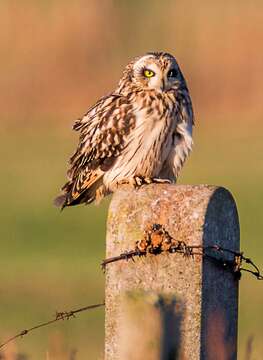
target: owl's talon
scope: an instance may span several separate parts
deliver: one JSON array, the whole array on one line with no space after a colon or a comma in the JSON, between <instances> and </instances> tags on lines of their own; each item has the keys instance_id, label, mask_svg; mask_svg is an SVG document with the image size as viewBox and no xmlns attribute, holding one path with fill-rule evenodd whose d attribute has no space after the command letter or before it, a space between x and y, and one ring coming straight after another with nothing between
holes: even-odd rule
<instances>
[{"instance_id":1,"label":"owl's talon","mask_svg":"<svg viewBox=\"0 0 263 360\"><path fill-rule=\"evenodd\" d=\"M143 183L143 181L144 179L138 176L136 176L135 178L134 176L135 187L140 187Z\"/></svg>"},{"instance_id":2,"label":"owl's talon","mask_svg":"<svg viewBox=\"0 0 263 360\"><path fill-rule=\"evenodd\" d=\"M154 183L169 184L173 183L170 181L172 180L167 179L157 178L153 178L152 181Z\"/></svg>"},{"instance_id":3,"label":"owl's talon","mask_svg":"<svg viewBox=\"0 0 263 360\"><path fill-rule=\"evenodd\" d=\"M153 179L148 177L145 177L144 180L145 185L146 184L150 184L153 183Z\"/></svg>"},{"instance_id":4,"label":"owl's talon","mask_svg":"<svg viewBox=\"0 0 263 360\"><path fill-rule=\"evenodd\" d=\"M126 185L131 186L135 188L139 188L143 183L143 178L137 176L135 177L119 180L116 185L117 185L117 188L123 185Z\"/></svg>"}]
</instances>

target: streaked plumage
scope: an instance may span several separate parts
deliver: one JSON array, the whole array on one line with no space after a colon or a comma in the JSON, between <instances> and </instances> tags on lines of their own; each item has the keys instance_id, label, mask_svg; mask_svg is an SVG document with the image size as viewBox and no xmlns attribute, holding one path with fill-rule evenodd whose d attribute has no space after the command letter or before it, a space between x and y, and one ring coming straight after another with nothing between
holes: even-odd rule
<instances>
[{"instance_id":1,"label":"streaked plumage","mask_svg":"<svg viewBox=\"0 0 263 360\"><path fill-rule=\"evenodd\" d=\"M175 182L179 172L192 147L192 136L193 114L190 96L184 78L174 57L166 53L149 53L141 57L136 58L127 65L117 88L113 93L100 99L94 106L90 108L84 117L75 122L73 129L80 132L79 144L76 151L70 160L70 168L68 172L68 181L62 188L63 193L55 199L55 205L62 207L99 200L104 196L115 191L121 184L127 184L135 187L152 182Z\"/></svg>"}]
</instances>

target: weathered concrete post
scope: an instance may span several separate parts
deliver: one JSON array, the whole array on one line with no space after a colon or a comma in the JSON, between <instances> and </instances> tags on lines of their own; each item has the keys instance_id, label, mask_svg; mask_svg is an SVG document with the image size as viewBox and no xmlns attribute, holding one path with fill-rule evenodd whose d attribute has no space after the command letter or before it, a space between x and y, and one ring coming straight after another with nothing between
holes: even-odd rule
<instances>
[{"instance_id":1,"label":"weathered concrete post","mask_svg":"<svg viewBox=\"0 0 263 360\"><path fill-rule=\"evenodd\" d=\"M185 257L179 254L164 254L152 255L130 261L120 261L108 265L106 271L106 325L105 360L149 360L169 360L176 359L195 360L199 359L228 360L236 360L238 293L238 281L230 272L199 256ZM214 244L237 251L239 250L239 227L237 211L233 198L227 190L213 186L182 186L153 184L145 186L138 190L121 190L114 195L109 211L107 235L107 257L111 257L134 248L136 241L142 239L145 228L154 223L163 224L168 232L177 240L183 240L188 244L205 246ZM139 290L152 298L169 299L167 307L171 301L177 304L177 310L167 311L176 331L168 332L163 322L150 320L159 318L154 313L157 305L145 300L145 310L136 312L129 313L132 300L127 301L127 294L135 294ZM140 347L137 340L141 338L142 342L149 341L148 347L151 351L151 357L145 354L145 347ZM165 345L159 346L165 332L167 338L178 337ZM134 337L126 330L131 327L135 328L140 336ZM171 346L170 350L164 351L161 346ZM151 328L153 336L148 337ZM176 351L172 350L176 345Z\"/></svg>"}]
</instances>

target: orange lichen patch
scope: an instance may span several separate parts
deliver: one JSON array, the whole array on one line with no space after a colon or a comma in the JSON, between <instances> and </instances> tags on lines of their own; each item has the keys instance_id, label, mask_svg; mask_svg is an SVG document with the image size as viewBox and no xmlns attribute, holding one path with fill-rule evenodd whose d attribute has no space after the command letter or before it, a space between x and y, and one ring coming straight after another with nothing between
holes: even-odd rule
<instances>
[{"instance_id":1,"label":"orange lichen patch","mask_svg":"<svg viewBox=\"0 0 263 360\"><path fill-rule=\"evenodd\" d=\"M144 238L136 242L136 249L142 252L156 253L164 251L170 251L172 247L178 247L179 243L179 242L172 238L170 234L166 231L164 226L160 224L153 224L151 225L146 227L146 230L144 232Z\"/></svg>"},{"instance_id":2,"label":"orange lichen patch","mask_svg":"<svg viewBox=\"0 0 263 360\"><path fill-rule=\"evenodd\" d=\"M139 250L139 251L144 252L146 252L148 246L148 242L145 238L139 241L137 241L136 245Z\"/></svg>"}]
</instances>

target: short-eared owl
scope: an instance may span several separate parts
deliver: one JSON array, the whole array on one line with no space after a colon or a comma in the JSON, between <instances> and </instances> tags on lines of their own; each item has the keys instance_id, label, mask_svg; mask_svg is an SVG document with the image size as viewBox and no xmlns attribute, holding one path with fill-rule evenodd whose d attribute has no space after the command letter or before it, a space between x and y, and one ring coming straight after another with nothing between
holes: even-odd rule
<instances>
[{"instance_id":1,"label":"short-eared owl","mask_svg":"<svg viewBox=\"0 0 263 360\"><path fill-rule=\"evenodd\" d=\"M95 200L99 200L104 196L115 191L121 184L127 184L135 187L153 182L175 182L179 172L191 149L192 143L193 114L191 101L185 80L174 57L168 53L160 52L153 52L136 58L127 65L116 90L101 99L92 107L88 111L84 117L75 122L73 129L80 132L79 143L76 151L70 159L70 168L68 172L68 181L62 188L63 193L55 199L55 205L62 207L84 203L90 203Z\"/></svg>"}]
</instances>

